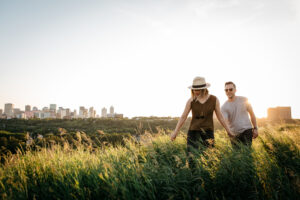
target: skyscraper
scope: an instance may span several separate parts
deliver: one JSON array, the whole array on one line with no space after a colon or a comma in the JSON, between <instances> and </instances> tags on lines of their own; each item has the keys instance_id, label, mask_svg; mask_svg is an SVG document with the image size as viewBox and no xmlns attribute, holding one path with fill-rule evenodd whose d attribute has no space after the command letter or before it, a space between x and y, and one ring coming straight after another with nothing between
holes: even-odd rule
<instances>
[{"instance_id":1,"label":"skyscraper","mask_svg":"<svg viewBox=\"0 0 300 200\"><path fill-rule=\"evenodd\" d=\"M31 106L30 105L26 105L25 107L25 111L28 112L32 111L31 110Z\"/></svg>"},{"instance_id":2,"label":"skyscraper","mask_svg":"<svg viewBox=\"0 0 300 200\"><path fill-rule=\"evenodd\" d=\"M89 117L91 118L95 118L96 112L93 107L90 107L89 110Z\"/></svg>"},{"instance_id":3,"label":"skyscraper","mask_svg":"<svg viewBox=\"0 0 300 200\"><path fill-rule=\"evenodd\" d=\"M76 118L77 118L77 111L78 110L74 109L73 116L71 117Z\"/></svg>"},{"instance_id":4,"label":"skyscraper","mask_svg":"<svg viewBox=\"0 0 300 200\"><path fill-rule=\"evenodd\" d=\"M13 117L13 114L14 104L8 103L6 105L5 103L4 114L8 115L6 116L8 117Z\"/></svg>"},{"instance_id":5,"label":"skyscraper","mask_svg":"<svg viewBox=\"0 0 300 200\"><path fill-rule=\"evenodd\" d=\"M104 106L104 108L102 108L101 115L104 119L105 118L107 117L107 110Z\"/></svg>"},{"instance_id":6,"label":"skyscraper","mask_svg":"<svg viewBox=\"0 0 300 200\"><path fill-rule=\"evenodd\" d=\"M110 114L113 115L114 113L114 107L112 105L110 108Z\"/></svg>"},{"instance_id":7,"label":"skyscraper","mask_svg":"<svg viewBox=\"0 0 300 200\"><path fill-rule=\"evenodd\" d=\"M79 117L82 118L83 118L84 114L84 112L85 108L82 106L80 106L79 109Z\"/></svg>"},{"instance_id":8,"label":"skyscraper","mask_svg":"<svg viewBox=\"0 0 300 200\"><path fill-rule=\"evenodd\" d=\"M88 116L88 109L84 109L86 108L82 106L79 108L79 118L87 118Z\"/></svg>"},{"instance_id":9,"label":"skyscraper","mask_svg":"<svg viewBox=\"0 0 300 200\"><path fill-rule=\"evenodd\" d=\"M69 117L71 113L69 108L65 109L66 111L66 116Z\"/></svg>"},{"instance_id":10,"label":"skyscraper","mask_svg":"<svg viewBox=\"0 0 300 200\"><path fill-rule=\"evenodd\" d=\"M56 111L57 105L55 104L50 104L50 111L55 113Z\"/></svg>"}]
</instances>

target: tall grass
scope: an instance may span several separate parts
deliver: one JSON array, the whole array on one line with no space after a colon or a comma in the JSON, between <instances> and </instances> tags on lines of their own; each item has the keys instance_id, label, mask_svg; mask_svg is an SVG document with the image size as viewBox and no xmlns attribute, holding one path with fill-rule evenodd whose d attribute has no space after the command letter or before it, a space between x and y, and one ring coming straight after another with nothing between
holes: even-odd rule
<instances>
[{"instance_id":1,"label":"tall grass","mask_svg":"<svg viewBox=\"0 0 300 200\"><path fill-rule=\"evenodd\" d=\"M300 155L299 151L300 141L300 127L293 125L279 125L260 129L260 137L254 141L252 148L241 146L240 150L233 150L228 139L223 131L216 131L216 148L203 148L193 154L196 162L196 168L192 170L188 167L186 152L186 136L182 133L174 142L170 142L169 136L162 131L157 135L145 134L142 138L140 144L128 139L125 146L109 147L89 151L84 148L72 149L66 145L62 147L56 145L51 148L24 152L20 151L14 155L7 156L5 164L0 167L0 198L5 199L299 199L300 191Z\"/></svg>"}]
</instances>

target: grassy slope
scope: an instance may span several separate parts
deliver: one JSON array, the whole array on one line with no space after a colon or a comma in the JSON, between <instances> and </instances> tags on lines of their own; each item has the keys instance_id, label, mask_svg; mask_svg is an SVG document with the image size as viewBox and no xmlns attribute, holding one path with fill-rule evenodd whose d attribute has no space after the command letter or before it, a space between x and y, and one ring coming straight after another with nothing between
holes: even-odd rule
<instances>
[{"instance_id":1,"label":"grassy slope","mask_svg":"<svg viewBox=\"0 0 300 200\"><path fill-rule=\"evenodd\" d=\"M170 142L169 136L162 133L155 136L145 134L140 145L128 141L126 147L107 147L103 149L99 149L91 153L83 149L71 150L67 144L62 148L57 146L50 149L43 149L37 152L20 153L7 157L7 161L0 169L0 198L5 199L145 199L241 199L249 198L254 199L298 199L300 194L300 133L300 125L283 125L261 128L259 138L254 141L253 149L242 148L239 152L233 151L228 139L223 131L216 131L216 147L212 149L204 149L194 155L197 162L197 169L192 172L186 164L186 138L183 133L175 142Z\"/></svg>"}]
</instances>

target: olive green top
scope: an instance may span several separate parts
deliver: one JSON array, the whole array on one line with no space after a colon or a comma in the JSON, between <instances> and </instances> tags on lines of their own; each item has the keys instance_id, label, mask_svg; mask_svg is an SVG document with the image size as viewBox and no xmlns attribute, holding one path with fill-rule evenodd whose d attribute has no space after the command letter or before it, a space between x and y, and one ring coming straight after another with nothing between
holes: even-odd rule
<instances>
[{"instance_id":1,"label":"olive green top","mask_svg":"<svg viewBox=\"0 0 300 200\"><path fill-rule=\"evenodd\" d=\"M189 130L214 130L213 117L213 113L215 109L216 103L216 98L214 95L210 95L206 102L202 104L203 103L201 103L195 99L191 102L192 118Z\"/></svg>"}]
</instances>

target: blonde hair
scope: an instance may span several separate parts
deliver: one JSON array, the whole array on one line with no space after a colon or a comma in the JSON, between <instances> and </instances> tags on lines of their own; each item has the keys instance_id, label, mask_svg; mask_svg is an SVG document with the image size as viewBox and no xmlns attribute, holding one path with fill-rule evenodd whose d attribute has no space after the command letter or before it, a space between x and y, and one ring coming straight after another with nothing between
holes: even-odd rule
<instances>
[{"instance_id":1,"label":"blonde hair","mask_svg":"<svg viewBox=\"0 0 300 200\"><path fill-rule=\"evenodd\" d=\"M209 94L209 92L207 88L203 89L200 89L201 93L205 92L204 93L205 95ZM191 97L194 99L195 98L193 90L191 90Z\"/></svg>"}]
</instances>

